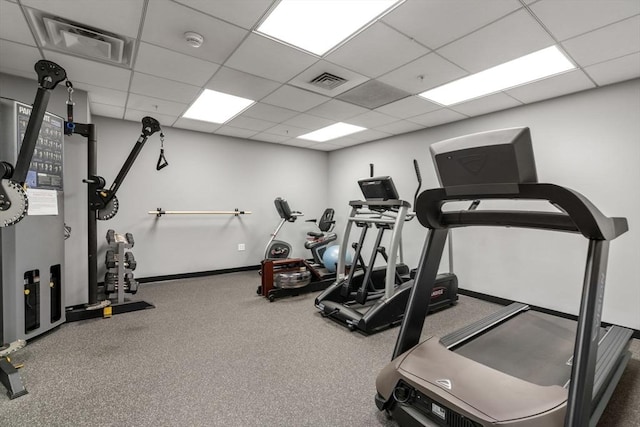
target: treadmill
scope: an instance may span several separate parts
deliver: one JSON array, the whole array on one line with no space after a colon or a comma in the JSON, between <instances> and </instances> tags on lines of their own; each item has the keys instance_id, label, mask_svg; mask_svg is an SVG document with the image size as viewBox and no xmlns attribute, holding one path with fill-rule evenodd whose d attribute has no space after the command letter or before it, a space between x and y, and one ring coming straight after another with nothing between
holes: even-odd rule
<instances>
[{"instance_id":1,"label":"treadmill","mask_svg":"<svg viewBox=\"0 0 640 427\"><path fill-rule=\"evenodd\" d=\"M391 361L377 376L376 406L390 415L402 426L445 426L458 427L509 426L513 427L552 426L586 427L596 425L630 358L629 345L632 334L630 329L618 326L602 327L601 322L609 242L629 230L626 218L607 218L587 199L575 191L556 185L538 183L529 128L524 127L498 130L459 137L433 144L431 152L442 187L422 192L415 205L418 221L429 230L410 297ZM578 322L535 311L525 304L516 302L504 307L488 317L441 338L431 337L419 343L429 301L449 228L471 226L493 226L520 227L582 234L589 242ZM558 208L558 212L540 212L509 210L442 210L448 201L489 200L547 200Z\"/></svg>"}]
</instances>

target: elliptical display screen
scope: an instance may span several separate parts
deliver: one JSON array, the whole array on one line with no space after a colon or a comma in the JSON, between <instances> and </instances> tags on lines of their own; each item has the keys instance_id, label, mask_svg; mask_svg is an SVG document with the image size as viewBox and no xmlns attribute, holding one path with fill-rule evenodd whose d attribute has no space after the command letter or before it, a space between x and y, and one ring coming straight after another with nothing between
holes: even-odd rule
<instances>
[{"instance_id":1,"label":"elliptical display screen","mask_svg":"<svg viewBox=\"0 0 640 427\"><path fill-rule=\"evenodd\" d=\"M399 195L396 189L392 179L389 175L382 177L375 177L359 180L358 183L366 200L394 200L399 199Z\"/></svg>"}]
</instances>

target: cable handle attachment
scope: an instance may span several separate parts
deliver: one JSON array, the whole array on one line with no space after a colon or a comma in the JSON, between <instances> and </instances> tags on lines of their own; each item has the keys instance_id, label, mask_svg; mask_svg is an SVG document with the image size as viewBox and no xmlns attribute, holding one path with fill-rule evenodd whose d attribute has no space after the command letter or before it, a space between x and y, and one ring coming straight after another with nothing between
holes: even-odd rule
<instances>
[{"instance_id":1,"label":"cable handle attachment","mask_svg":"<svg viewBox=\"0 0 640 427\"><path fill-rule=\"evenodd\" d=\"M165 157L164 152L164 135L162 131L161 130L160 137L161 145L160 150L160 154L157 162L156 169L158 171L162 169L167 166L168 166L168 162Z\"/></svg>"}]
</instances>

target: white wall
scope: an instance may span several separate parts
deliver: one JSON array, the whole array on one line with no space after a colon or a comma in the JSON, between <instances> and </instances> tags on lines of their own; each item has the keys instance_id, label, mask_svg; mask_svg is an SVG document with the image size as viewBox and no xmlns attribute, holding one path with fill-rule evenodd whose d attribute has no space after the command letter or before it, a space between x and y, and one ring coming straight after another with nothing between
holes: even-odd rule
<instances>
[{"instance_id":1,"label":"white wall","mask_svg":"<svg viewBox=\"0 0 640 427\"><path fill-rule=\"evenodd\" d=\"M295 223L286 223L277 237L294 245L293 256L307 256L303 247L306 232L314 229L313 224L305 224L304 220L319 216L325 207L327 198L326 177L328 158L326 153L312 150L164 127L166 156L169 166L156 172L160 144L159 133L150 137L117 193L121 208L114 219L98 223L99 261L102 265L106 241L102 239L110 227L120 233L131 232L135 239L134 253L139 266L135 273L139 277L146 277L198 272L256 265L262 260L266 242L280 220L272 200L279 196L286 198L292 208L306 214ZM98 172L110 186L141 133L141 123L94 117L98 132ZM147 213L160 207L165 210L248 210L253 214L236 217L232 215L166 215L159 218ZM246 251L237 251L240 243L246 244Z\"/></svg>"},{"instance_id":2,"label":"white wall","mask_svg":"<svg viewBox=\"0 0 640 427\"><path fill-rule=\"evenodd\" d=\"M104 237L110 227L120 233L132 232L136 243L133 249L138 265L135 277L148 277L208 271L256 265L260 263L267 240L280 220L272 201L278 196L286 198L292 209L306 213L297 222L285 224L277 238L292 243L294 256L308 256L304 244L306 232L315 228L303 220L318 217L326 207L328 192L327 182L328 156L325 152L164 127L166 157L170 165L159 172L155 170L160 144L159 134L151 136L127 176L117 194L121 208L114 219L98 223L98 280L102 281L104 253L107 245ZM81 182L87 175L87 139L79 135L65 136L65 223L72 227L72 234L65 244L66 306L82 304L88 302L87 279L87 187ZM79 123L87 123L90 119L96 125L98 144L98 172L110 186L141 133L141 123L98 117L89 118L86 92L76 90L73 95L75 103L74 120ZM0 96L32 104L37 88L36 81L0 73ZM146 213L158 207L168 210L247 210L253 214L242 216L164 216L158 219ZM52 94L47 110L66 118L67 89L61 84ZM246 244L246 251L237 250L239 242ZM260 280L256 274L256 288Z\"/></svg>"},{"instance_id":3,"label":"white wall","mask_svg":"<svg viewBox=\"0 0 640 427\"><path fill-rule=\"evenodd\" d=\"M611 243L607 285L603 317L605 321L640 329L640 196L640 79L486 115L382 140L329 153L329 204L340 206L337 230L343 229L348 200L362 198L355 181L368 175L368 163L376 163L376 175L392 175L402 197L412 201L415 188L412 158L420 160L424 182L423 189L438 186L429 151L430 144L444 139L481 131L517 126L527 126L531 128L539 181L559 184L577 191L588 197L605 215L628 217L630 231ZM573 314L577 313L586 256L587 241L579 235L541 231L492 228L454 230L454 251L455 271L463 288L529 303ZM410 266L416 266L426 232L415 220L404 227L405 259Z\"/></svg>"}]
</instances>

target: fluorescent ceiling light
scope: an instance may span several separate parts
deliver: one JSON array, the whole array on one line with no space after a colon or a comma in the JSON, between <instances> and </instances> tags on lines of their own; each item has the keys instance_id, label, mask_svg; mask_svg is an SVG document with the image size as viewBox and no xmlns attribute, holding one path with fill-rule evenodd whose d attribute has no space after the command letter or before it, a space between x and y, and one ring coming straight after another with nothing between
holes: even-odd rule
<instances>
[{"instance_id":1,"label":"fluorescent ceiling light","mask_svg":"<svg viewBox=\"0 0 640 427\"><path fill-rule=\"evenodd\" d=\"M366 128L345 123L339 122L334 124L297 137L299 138L319 142L323 142L358 132L366 130Z\"/></svg>"},{"instance_id":2,"label":"fluorescent ceiling light","mask_svg":"<svg viewBox=\"0 0 640 427\"><path fill-rule=\"evenodd\" d=\"M324 54L332 48L355 33L402 1L394 0L281 0L257 29L256 31L270 37L297 47L320 56Z\"/></svg>"},{"instance_id":3,"label":"fluorescent ceiling light","mask_svg":"<svg viewBox=\"0 0 640 427\"><path fill-rule=\"evenodd\" d=\"M224 123L244 110L255 102L255 101L211 90L206 89L182 116L185 118L215 123Z\"/></svg>"},{"instance_id":4,"label":"fluorescent ceiling light","mask_svg":"<svg viewBox=\"0 0 640 427\"><path fill-rule=\"evenodd\" d=\"M576 68L556 46L552 46L491 68L419 94L422 97L434 102L447 106L483 96L548 77Z\"/></svg>"}]
</instances>

